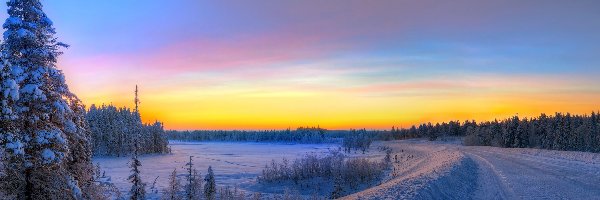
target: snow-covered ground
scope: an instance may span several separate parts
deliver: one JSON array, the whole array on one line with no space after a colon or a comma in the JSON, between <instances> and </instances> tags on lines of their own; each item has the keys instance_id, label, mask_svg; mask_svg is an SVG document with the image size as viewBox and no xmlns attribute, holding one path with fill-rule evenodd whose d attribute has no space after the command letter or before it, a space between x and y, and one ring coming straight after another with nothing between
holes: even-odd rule
<instances>
[{"instance_id":1,"label":"snow-covered ground","mask_svg":"<svg viewBox=\"0 0 600 200\"><path fill-rule=\"evenodd\" d=\"M492 147L465 147L456 142L430 142L423 140L392 141L387 145L393 147L395 154L399 152L405 158L406 154L414 155L416 159L403 159L401 163L396 164L396 171L398 175L387 182L380 185L358 193L343 198L346 199L514 199L600 199L600 154L593 153L556 151L533 149L507 149Z\"/></svg>"},{"instance_id":2,"label":"snow-covered ground","mask_svg":"<svg viewBox=\"0 0 600 200\"><path fill-rule=\"evenodd\" d=\"M219 186L229 186L233 187L237 186L241 189L244 190L255 184L256 178L264 168L265 164L269 163L274 159L278 161L284 158L291 160L309 153L325 153L339 148L339 144L298 144L264 143L222 142L186 142L170 141L170 145L173 153L160 155L146 155L140 156L141 165L141 175L144 182L147 183L147 189L151 187L154 180L158 177L156 186L160 191L167 186L169 176L175 168L183 181L186 172L184 168L190 156L194 156L193 159L194 167L205 176L208 166L212 166L216 177L216 181ZM111 177L111 181L125 195L132 185L126 180L130 174L129 163L130 157L94 157L93 163L100 163L102 170L106 171L106 175Z\"/></svg>"},{"instance_id":3,"label":"snow-covered ground","mask_svg":"<svg viewBox=\"0 0 600 200\"><path fill-rule=\"evenodd\" d=\"M376 142L367 155L357 154L350 156L364 156L380 159L384 154L375 150L382 145L393 148L392 160L395 168L379 185L345 197L342 199L563 199L600 199L600 154L593 153L556 151L533 149L509 149L490 147L472 147L462 146L459 140L440 142L431 142L421 139L400 141ZM183 179L185 163L190 155L194 156L194 166L204 174L209 164L214 168L218 185L223 186L236 186L250 193L257 191L256 178L267 163L273 159L279 160L285 157L291 160L307 153L325 153L339 147L335 144L289 144L222 142L172 142L173 153L166 155L150 155L142 156L142 176L149 185L158 176L157 187L163 189L166 185L168 176L175 167ZM128 158L94 158L94 162L99 162L108 175L120 190L126 193L130 185L125 179L129 175Z\"/></svg>"},{"instance_id":4,"label":"snow-covered ground","mask_svg":"<svg viewBox=\"0 0 600 200\"><path fill-rule=\"evenodd\" d=\"M531 149L504 149L492 147L465 147L460 150L477 163L478 168L478 190L474 192L474 197L489 199L600 199L600 154L577 152L566 152Z\"/></svg>"}]
</instances>

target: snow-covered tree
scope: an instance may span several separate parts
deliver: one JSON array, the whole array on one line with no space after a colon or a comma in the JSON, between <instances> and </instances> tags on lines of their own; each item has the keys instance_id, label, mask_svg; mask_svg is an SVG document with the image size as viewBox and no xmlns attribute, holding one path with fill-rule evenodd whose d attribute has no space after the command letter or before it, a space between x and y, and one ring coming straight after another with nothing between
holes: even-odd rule
<instances>
[{"instance_id":1,"label":"snow-covered tree","mask_svg":"<svg viewBox=\"0 0 600 200\"><path fill-rule=\"evenodd\" d=\"M342 197L344 192L343 186L342 175L340 174L336 174L334 178L333 189L330 195L331 200L332 199L336 199Z\"/></svg>"},{"instance_id":2,"label":"snow-covered tree","mask_svg":"<svg viewBox=\"0 0 600 200\"><path fill-rule=\"evenodd\" d=\"M204 195L207 200L211 200L215 199L216 195L216 186L214 174L211 166L209 166L207 175L206 176L204 180L205 181L204 188Z\"/></svg>"},{"instance_id":3,"label":"snow-covered tree","mask_svg":"<svg viewBox=\"0 0 600 200\"><path fill-rule=\"evenodd\" d=\"M181 185L178 179L177 178L177 173L176 169L174 169L169 178L169 184L168 188L165 189L163 199L168 200L178 200L182 199L180 195L181 187Z\"/></svg>"},{"instance_id":4,"label":"snow-covered tree","mask_svg":"<svg viewBox=\"0 0 600 200\"><path fill-rule=\"evenodd\" d=\"M23 158L24 154L23 143L19 134L15 121L17 117L16 113L14 112L15 104L19 97L18 86L15 81L15 77L12 73L12 71L8 65L2 64L0 67L0 151L1 164L0 175L0 182L5 183L0 185L0 193L1 193L8 198L16 198L24 191L22 183L24 179L21 165L24 160Z\"/></svg>"},{"instance_id":5,"label":"snow-covered tree","mask_svg":"<svg viewBox=\"0 0 600 200\"><path fill-rule=\"evenodd\" d=\"M62 53L59 49L68 46L57 41L52 22L43 11L39 0L11 0L7 2L9 16L3 25L5 31L1 50L2 66L0 73L2 89L1 110L2 120L11 119L10 126L2 126L0 141L6 152L2 160L10 166L5 174L10 177L2 180L6 188L11 188L6 194L21 199L76 199L84 197L81 193L91 188L93 178L88 171L91 161L86 144L88 140L81 110L82 106L76 96L69 91L63 73L56 66L57 57Z\"/></svg>"},{"instance_id":6,"label":"snow-covered tree","mask_svg":"<svg viewBox=\"0 0 600 200\"><path fill-rule=\"evenodd\" d=\"M130 190L130 199L133 200L141 200L145 199L146 192L145 191L145 183L143 183L140 176L140 172L139 167L141 166L141 162L138 159L138 147L137 143L134 143L134 153L132 157L131 163L130 165L132 174L127 178L129 179L132 184L132 186Z\"/></svg>"},{"instance_id":7,"label":"snow-covered tree","mask_svg":"<svg viewBox=\"0 0 600 200\"><path fill-rule=\"evenodd\" d=\"M186 198L189 200L199 199L201 195L199 195L201 190L201 186L202 184L201 179L193 166L192 157L194 156L190 156L189 158L189 162L187 163L186 164L188 174L187 175L187 181L185 186Z\"/></svg>"}]
</instances>

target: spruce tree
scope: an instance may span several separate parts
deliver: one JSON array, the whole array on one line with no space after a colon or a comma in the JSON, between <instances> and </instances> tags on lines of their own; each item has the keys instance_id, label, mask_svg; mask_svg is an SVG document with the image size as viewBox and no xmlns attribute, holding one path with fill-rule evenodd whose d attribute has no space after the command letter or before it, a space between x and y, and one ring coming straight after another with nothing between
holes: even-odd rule
<instances>
[{"instance_id":1,"label":"spruce tree","mask_svg":"<svg viewBox=\"0 0 600 200\"><path fill-rule=\"evenodd\" d=\"M342 197L342 196L344 192L342 184L342 182L343 184L341 175L339 172L335 174L334 180L334 184L333 189L330 195L331 200L332 199L336 199Z\"/></svg>"},{"instance_id":2,"label":"spruce tree","mask_svg":"<svg viewBox=\"0 0 600 200\"><path fill-rule=\"evenodd\" d=\"M57 41L52 22L42 10L42 5L39 0L11 0L7 2L9 16L3 25L4 30L2 48L2 58L4 66L2 68L2 114L9 113L13 114L12 126L5 126L9 131L2 130L2 144L9 152L5 159L12 165L8 174L19 173L22 177L14 177L5 185L22 185L7 193L21 199L76 199L82 197L81 184L88 185L92 183L89 175L85 175L91 163L90 155L86 149L87 136L85 132L85 122L81 121L83 113L78 111L81 105L76 96L69 91L63 73L56 66L57 58L62 52L58 49L68 46ZM72 145L76 150L70 150Z\"/></svg>"},{"instance_id":3,"label":"spruce tree","mask_svg":"<svg viewBox=\"0 0 600 200\"><path fill-rule=\"evenodd\" d=\"M209 166L207 175L206 176L204 180L205 180L204 191L204 195L207 200L211 200L215 199L216 191L216 187L214 174L211 166Z\"/></svg>"},{"instance_id":4,"label":"spruce tree","mask_svg":"<svg viewBox=\"0 0 600 200\"><path fill-rule=\"evenodd\" d=\"M189 161L190 162L186 163L188 173L187 176L187 182L185 187L186 191L186 196L188 200L197 199L198 197L197 193L198 193L197 189L198 189L200 182L198 181L197 174L196 170L193 167L192 156L189 157Z\"/></svg>"},{"instance_id":5,"label":"spruce tree","mask_svg":"<svg viewBox=\"0 0 600 200\"><path fill-rule=\"evenodd\" d=\"M132 186L130 192L130 199L133 200L141 200L145 199L145 185L141 180L139 167L141 166L141 162L138 159L138 146L136 141L134 144L134 151L130 165L132 174L127 178L129 179L132 184Z\"/></svg>"},{"instance_id":6,"label":"spruce tree","mask_svg":"<svg viewBox=\"0 0 600 200\"><path fill-rule=\"evenodd\" d=\"M15 103L19 98L19 93L18 86L15 81L15 78L8 65L1 64L0 67L0 148L3 152L0 153L1 156L0 171L4 173L0 174L0 187L0 194L6 195L6 198L16 198L23 195L24 189L22 183L24 179L21 165L22 165L24 153L23 142L19 134L15 121L18 118L14 111Z\"/></svg>"},{"instance_id":7,"label":"spruce tree","mask_svg":"<svg viewBox=\"0 0 600 200\"><path fill-rule=\"evenodd\" d=\"M180 189L181 191L181 186L179 181L177 178L177 173L176 169L174 169L170 176L169 181L169 186L165 191L165 193L163 199L168 200L177 200L181 199L179 195Z\"/></svg>"}]
</instances>

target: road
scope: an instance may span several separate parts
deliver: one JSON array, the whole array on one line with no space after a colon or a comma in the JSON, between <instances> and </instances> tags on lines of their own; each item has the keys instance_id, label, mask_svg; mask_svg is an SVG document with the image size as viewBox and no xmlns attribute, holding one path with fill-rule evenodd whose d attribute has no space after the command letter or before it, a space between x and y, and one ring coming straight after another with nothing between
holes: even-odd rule
<instances>
[{"instance_id":1,"label":"road","mask_svg":"<svg viewBox=\"0 0 600 200\"><path fill-rule=\"evenodd\" d=\"M473 199L600 199L600 160L592 161L594 160L572 160L578 156L568 155L572 154L578 155L578 152L567 152L545 151L547 155L535 155L527 154L527 150L493 148L489 147L465 147L460 149L468 158L473 160L477 165L477 188L473 195ZM550 152L562 153L566 155L550 157Z\"/></svg>"},{"instance_id":2,"label":"road","mask_svg":"<svg viewBox=\"0 0 600 200\"><path fill-rule=\"evenodd\" d=\"M430 142L422 140L388 142L382 145L393 147L394 153L401 156L404 160L395 164L394 176L378 186L342 198L346 199L483 199L487 200L504 199L600 199L600 154L581 152L554 151L534 149L510 149L491 147L469 147L463 146L458 142ZM405 159L408 155L412 159Z\"/></svg>"}]
</instances>

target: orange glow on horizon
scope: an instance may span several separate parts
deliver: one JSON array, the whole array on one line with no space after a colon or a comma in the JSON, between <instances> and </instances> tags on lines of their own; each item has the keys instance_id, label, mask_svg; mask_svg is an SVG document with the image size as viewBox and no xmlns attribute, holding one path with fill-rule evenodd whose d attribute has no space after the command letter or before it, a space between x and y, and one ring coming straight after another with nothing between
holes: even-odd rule
<instances>
[{"instance_id":1,"label":"orange glow on horizon","mask_svg":"<svg viewBox=\"0 0 600 200\"><path fill-rule=\"evenodd\" d=\"M600 98L600 94L592 93L510 93L502 92L494 93L465 91L452 94L404 95L381 97L365 96L360 94L332 91L294 92L261 91L256 93L210 90L206 89L191 91L155 91L141 87L141 114L144 122L163 121L166 129L183 130L258 130L295 128L302 126L317 126L333 130L357 128L377 129L386 130L393 126L405 128L422 123L473 120L480 121L506 118L517 114L521 117L535 117L542 113L552 115L556 112L569 112L575 114L588 114L599 109L595 103ZM133 107L133 93L128 91L117 92L119 98L107 99L81 96L87 104L109 102L117 106Z\"/></svg>"}]
</instances>

